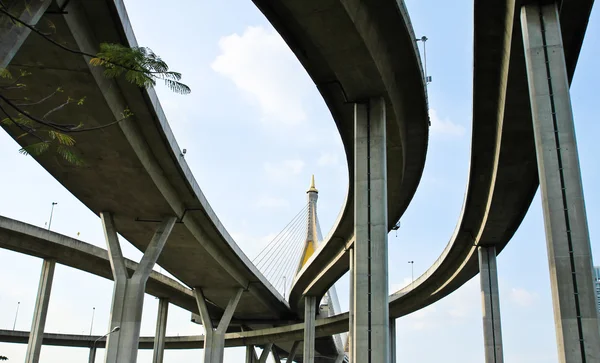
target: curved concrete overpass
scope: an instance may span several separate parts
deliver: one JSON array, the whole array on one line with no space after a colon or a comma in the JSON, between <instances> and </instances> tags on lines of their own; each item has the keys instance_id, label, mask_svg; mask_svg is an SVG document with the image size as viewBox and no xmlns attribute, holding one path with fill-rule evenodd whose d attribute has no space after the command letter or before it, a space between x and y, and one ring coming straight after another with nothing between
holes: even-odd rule
<instances>
[{"instance_id":1,"label":"curved concrete overpass","mask_svg":"<svg viewBox=\"0 0 600 363\"><path fill-rule=\"evenodd\" d=\"M86 127L98 126L119 118L124 109L129 108L135 116L116 126L77 135L77 149L87 164L83 167L72 166L49 152L35 158L45 169L96 214L110 211L114 216L117 231L141 251L145 250L157 225L163 217L175 215L179 219L157 263L190 287L202 287L207 299L216 306L225 308L231 296L230 289L244 287L249 292L243 294L235 314L238 319L286 320L295 317L296 313L253 265L235 243L212 210L184 160L153 90L142 90L122 80L112 81L102 76L100 69L90 68L83 57L64 52L37 36L29 36L9 66L28 69L36 75L28 87L41 95L47 94L54 85L66 82L64 89L72 90L73 96L86 95L86 106L65 110L67 120L84 120ZM283 36L315 82L331 111L347 151L349 165L352 165L353 103L374 96L384 96L387 104L389 198L391 207L389 224L393 225L406 208L415 191L423 169L427 144L428 120L422 73L413 34L403 4L389 1L256 1L256 4ZM56 24L57 36L70 47L94 54L100 41L137 45L122 1L89 0L69 3L67 13L62 15L46 14ZM348 197L332 236L333 240L345 241L352 234L353 216L353 199ZM25 138L16 140L24 145L31 141ZM354 191L351 185L348 192L350 197Z\"/></svg>"},{"instance_id":2,"label":"curved concrete overpass","mask_svg":"<svg viewBox=\"0 0 600 363\"><path fill-rule=\"evenodd\" d=\"M522 1L499 0L475 4L474 25L473 127L469 178L462 211L453 236L437 261L413 283L390 296L390 316L396 318L413 312L437 301L457 289L478 273L478 261L476 251L477 245L495 245L498 252L504 248L524 218L538 187L538 175L533 133L519 12ZM290 300L290 306L302 305L304 294L321 296L349 267L347 250L354 241L348 238L346 244L336 243L330 239L323 243L295 281ZM572 79L584 36L593 1L588 0L581 2L564 2L561 11L562 30L569 78ZM507 36L512 32L512 41L508 42Z\"/></svg>"}]
</instances>

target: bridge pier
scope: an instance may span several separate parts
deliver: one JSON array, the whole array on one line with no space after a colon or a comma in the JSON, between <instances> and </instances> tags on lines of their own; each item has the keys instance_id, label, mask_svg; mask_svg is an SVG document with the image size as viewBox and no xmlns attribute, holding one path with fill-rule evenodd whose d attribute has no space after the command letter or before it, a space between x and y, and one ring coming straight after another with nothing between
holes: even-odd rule
<instances>
[{"instance_id":1,"label":"bridge pier","mask_svg":"<svg viewBox=\"0 0 600 363\"><path fill-rule=\"evenodd\" d=\"M304 331L303 358L303 363L314 363L315 355L315 324L317 304L316 297L314 296L305 296L305 309L304 318L305 322Z\"/></svg>"},{"instance_id":2,"label":"bridge pier","mask_svg":"<svg viewBox=\"0 0 600 363\"><path fill-rule=\"evenodd\" d=\"M120 329L107 336L105 363L135 363L137 358L145 288L147 280L175 224L176 218L172 217L167 218L160 224L146 250L136 270L131 277L125 265L125 261L123 257L112 215L108 213L100 213L103 224L114 281L114 287L109 330L112 331L117 325Z\"/></svg>"},{"instance_id":3,"label":"bridge pier","mask_svg":"<svg viewBox=\"0 0 600 363\"><path fill-rule=\"evenodd\" d=\"M396 363L396 319L392 318L391 318L389 323L390 345L390 363Z\"/></svg>"},{"instance_id":4,"label":"bridge pier","mask_svg":"<svg viewBox=\"0 0 600 363\"><path fill-rule=\"evenodd\" d=\"M246 346L246 358L245 362L248 363L257 363L258 358L256 355L256 353L254 345L250 345Z\"/></svg>"},{"instance_id":5,"label":"bridge pier","mask_svg":"<svg viewBox=\"0 0 600 363\"><path fill-rule=\"evenodd\" d=\"M169 298L160 298L159 301L156 328L154 347L153 354L153 363L162 363L164 356L164 348L165 344L166 330L168 316Z\"/></svg>"},{"instance_id":6,"label":"bridge pier","mask_svg":"<svg viewBox=\"0 0 600 363\"><path fill-rule=\"evenodd\" d=\"M355 104L355 165L354 169L355 193L355 228L353 290L353 363L389 363L389 323L387 237L388 229L387 206L386 119L385 102L383 98L371 98L368 102Z\"/></svg>"},{"instance_id":7,"label":"bridge pier","mask_svg":"<svg viewBox=\"0 0 600 363\"><path fill-rule=\"evenodd\" d=\"M592 277L592 260L590 243L569 89L569 83L564 55L559 13L555 2L546 5L536 4L522 6L521 19L530 96L548 252L559 363L588 363L600 361L600 333Z\"/></svg>"},{"instance_id":8,"label":"bridge pier","mask_svg":"<svg viewBox=\"0 0 600 363\"><path fill-rule=\"evenodd\" d=\"M25 363L35 363L39 362L40 355L44 332L50 297L55 267L55 261L46 259L43 262L41 274L36 301L35 309L27 347Z\"/></svg>"},{"instance_id":9,"label":"bridge pier","mask_svg":"<svg viewBox=\"0 0 600 363\"><path fill-rule=\"evenodd\" d=\"M201 319L205 330L204 353L204 363L223 363L225 343L225 335L238 304L244 289L240 288L235 291L234 295L230 300L217 327L215 329L209 313L206 300L201 288L194 288L194 294L199 310Z\"/></svg>"},{"instance_id":10,"label":"bridge pier","mask_svg":"<svg viewBox=\"0 0 600 363\"><path fill-rule=\"evenodd\" d=\"M497 274L496 254L496 250L495 246L478 246L478 253L483 317L483 323L485 358L485 363L503 363L503 348L501 330L501 324L499 298L499 290Z\"/></svg>"}]
</instances>

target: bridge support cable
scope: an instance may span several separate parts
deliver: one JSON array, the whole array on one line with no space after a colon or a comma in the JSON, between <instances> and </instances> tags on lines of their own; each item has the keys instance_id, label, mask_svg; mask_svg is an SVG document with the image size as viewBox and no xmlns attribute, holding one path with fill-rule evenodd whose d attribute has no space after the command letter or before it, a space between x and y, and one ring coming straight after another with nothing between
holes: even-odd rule
<instances>
[{"instance_id":1,"label":"bridge support cable","mask_svg":"<svg viewBox=\"0 0 600 363\"><path fill-rule=\"evenodd\" d=\"M56 264L54 260L45 259L43 262L41 274L32 324L27 347L25 362L28 363L38 363L39 361L45 326L54 274Z\"/></svg>"},{"instance_id":2,"label":"bridge support cable","mask_svg":"<svg viewBox=\"0 0 600 363\"><path fill-rule=\"evenodd\" d=\"M307 296L305 297L304 328L304 332L303 355L302 359L303 363L314 363L315 359L315 325L316 315L317 301L315 296Z\"/></svg>"},{"instance_id":3,"label":"bridge support cable","mask_svg":"<svg viewBox=\"0 0 600 363\"><path fill-rule=\"evenodd\" d=\"M497 273L496 254L496 250L495 246L478 246L478 253L482 304L485 363L503 363L503 350L499 298L499 289Z\"/></svg>"},{"instance_id":4,"label":"bridge support cable","mask_svg":"<svg viewBox=\"0 0 600 363\"><path fill-rule=\"evenodd\" d=\"M113 274L114 286L109 328L111 332L107 339L105 363L135 362L137 358L145 288L148 278L176 222L176 217L168 217L159 225L142 258L136 270L130 278L122 253L113 217L110 213L101 213L105 236L108 248L110 262Z\"/></svg>"},{"instance_id":5,"label":"bridge support cable","mask_svg":"<svg viewBox=\"0 0 600 363\"><path fill-rule=\"evenodd\" d=\"M285 244L276 251L270 259L270 266L265 269L265 275L270 282L275 286L280 286L282 279L282 267L284 267L284 261L289 262L293 257L291 253L303 240L302 223L299 223L290 234L285 242Z\"/></svg>"},{"instance_id":6,"label":"bridge support cable","mask_svg":"<svg viewBox=\"0 0 600 363\"><path fill-rule=\"evenodd\" d=\"M305 237L305 222L300 221L289 234L284 242L270 258L270 269L265 269L265 276L271 281L273 285L278 285L282 276L282 271L281 270L284 265L284 261L288 262L292 257L291 252L299 245L301 245Z\"/></svg>"},{"instance_id":7,"label":"bridge support cable","mask_svg":"<svg viewBox=\"0 0 600 363\"><path fill-rule=\"evenodd\" d=\"M306 204L278 234L266 245L252 261L254 265L258 267L262 264L264 259L271 255L271 251L276 247L278 243L285 239L282 236L290 230L292 225L306 217L306 212L308 209L308 204Z\"/></svg>"},{"instance_id":8,"label":"bridge support cable","mask_svg":"<svg viewBox=\"0 0 600 363\"><path fill-rule=\"evenodd\" d=\"M355 104L355 154L354 161L355 209L354 278L353 357L350 361L365 363L389 363L389 312L388 299L387 214L386 133L386 121L385 102L383 98L371 98L367 102Z\"/></svg>"},{"instance_id":9,"label":"bridge support cable","mask_svg":"<svg viewBox=\"0 0 600 363\"><path fill-rule=\"evenodd\" d=\"M301 248L305 240L309 207L307 203L300 211L272 241L254 258L253 262L273 287L284 296L288 291L287 287L291 285L293 277L290 271L290 266L297 266L297 262L300 258Z\"/></svg>"},{"instance_id":10,"label":"bridge support cable","mask_svg":"<svg viewBox=\"0 0 600 363\"><path fill-rule=\"evenodd\" d=\"M563 46L559 10L556 3L524 5L521 10L521 18L535 141L548 252L559 363L586 363L597 362L600 356L600 333L593 285L591 248L584 199L569 88L569 84Z\"/></svg>"},{"instance_id":11,"label":"bridge support cable","mask_svg":"<svg viewBox=\"0 0 600 363\"><path fill-rule=\"evenodd\" d=\"M230 300L217 326L215 328L209 313L206 300L201 288L198 287L194 289L194 296L195 296L203 326L205 330L204 351L204 363L223 363L225 344L225 334L228 328L234 313L240 300L244 289L240 288L234 291L233 296Z\"/></svg>"},{"instance_id":12,"label":"bridge support cable","mask_svg":"<svg viewBox=\"0 0 600 363\"><path fill-rule=\"evenodd\" d=\"M159 301L157 319L155 337L153 353L153 358L152 363L163 363L165 342L166 336L166 330L168 314L169 300L168 298L160 298Z\"/></svg>"}]
</instances>

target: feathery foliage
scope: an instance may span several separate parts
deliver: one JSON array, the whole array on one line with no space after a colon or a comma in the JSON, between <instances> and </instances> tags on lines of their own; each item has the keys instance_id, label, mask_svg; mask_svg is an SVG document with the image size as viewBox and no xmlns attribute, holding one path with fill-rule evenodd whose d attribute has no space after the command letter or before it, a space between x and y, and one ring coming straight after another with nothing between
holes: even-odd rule
<instances>
[{"instance_id":1,"label":"feathery foliage","mask_svg":"<svg viewBox=\"0 0 600 363\"><path fill-rule=\"evenodd\" d=\"M10 96L15 97L15 91L27 91L27 84L22 81L32 73L22 69L16 77L7 69L0 67L0 127L13 129L18 135L16 140L27 140L22 142L25 146L18 151L23 154L37 156L51 150L69 163L76 165L85 165L77 152L75 138L70 133L92 131L112 126L133 116L132 112L127 108L121 112L122 118L99 126L85 127L82 122L66 122L60 116L60 111L67 107L84 105L86 97L73 98L69 96L58 102L54 101L54 106L44 113L38 114L40 108L61 95L65 90L60 86L53 92L37 100L31 100L27 95L17 99L8 97L5 92L10 91ZM97 54L90 54L70 47L53 39L51 35L56 33L56 25L48 20L46 25L50 32L44 32L18 18L0 0L0 19L5 18L15 27L25 27L64 51L89 57L91 66L104 68L104 76L112 79L122 77L128 82L143 88L154 87L157 81L162 81L174 92L188 95L191 91L189 87L181 82L181 73L170 71L167 64L148 47L127 47L119 44L101 43ZM36 112L30 111L32 106L37 107ZM29 2L23 0L26 8ZM52 115L57 121L50 119Z\"/></svg>"},{"instance_id":2,"label":"feathery foliage","mask_svg":"<svg viewBox=\"0 0 600 363\"><path fill-rule=\"evenodd\" d=\"M90 64L94 66L103 66L105 69L104 73L107 78L114 78L124 74L126 80L133 84L146 88L156 85L156 80L163 80L168 87L174 92L182 94L189 94L191 91L188 86L180 82L181 78L181 74L177 72L171 71L166 63L150 49L145 47L126 47L120 44L102 43L100 46L100 50L95 57L90 60Z\"/></svg>"}]
</instances>

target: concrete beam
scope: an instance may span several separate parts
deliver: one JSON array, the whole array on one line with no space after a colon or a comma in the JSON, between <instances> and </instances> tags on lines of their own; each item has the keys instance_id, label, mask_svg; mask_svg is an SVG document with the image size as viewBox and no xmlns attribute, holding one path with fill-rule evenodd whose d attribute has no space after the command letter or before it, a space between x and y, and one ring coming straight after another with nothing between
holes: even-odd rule
<instances>
[{"instance_id":1,"label":"concrete beam","mask_svg":"<svg viewBox=\"0 0 600 363\"><path fill-rule=\"evenodd\" d=\"M353 346L354 362L389 363L389 328L387 236L388 230L387 203L386 120L385 102L383 98L373 98L364 103L355 103L355 165L354 170L355 204L354 287L354 330L354 342Z\"/></svg>"},{"instance_id":2,"label":"concrete beam","mask_svg":"<svg viewBox=\"0 0 600 363\"><path fill-rule=\"evenodd\" d=\"M521 21L533 122L550 270L551 284L559 360L560 363L587 363L600 361L600 332L592 276L592 258L572 110L558 6L553 2L546 5L526 5L521 8Z\"/></svg>"},{"instance_id":3,"label":"concrete beam","mask_svg":"<svg viewBox=\"0 0 600 363\"><path fill-rule=\"evenodd\" d=\"M484 347L485 351L485 363L503 363L503 349L501 329L500 305L498 279L497 275L496 252L495 246L479 246L478 251L481 292L483 319Z\"/></svg>"},{"instance_id":4,"label":"concrete beam","mask_svg":"<svg viewBox=\"0 0 600 363\"><path fill-rule=\"evenodd\" d=\"M35 363L39 362L40 354L43 338L46 319L48 310L55 266L55 261L45 259L43 262L41 274L36 301L30 336L27 348L25 363Z\"/></svg>"},{"instance_id":5,"label":"concrete beam","mask_svg":"<svg viewBox=\"0 0 600 363\"><path fill-rule=\"evenodd\" d=\"M6 68L9 64L14 56L18 51L31 32L29 28L21 25L17 25L7 16L3 14L0 17L0 68ZM13 1L8 7L8 11L14 16L25 23L34 26L36 25L47 9L53 0L43 0L41 1Z\"/></svg>"},{"instance_id":6,"label":"concrete beam","mask_svg":"<svg viewBox=\"0 0 600 363\"><path fill-rule=\"evenodd\" d=\"M161 298L159 302L156 327L155 340L152 363L163 363L166 332L167 322L168 318L168 314L169 300L166 298Z\"/></svg>"},{"instance_id":7,"label":"concrete beam","mask_svg":"<svg viewBox=\"0 0 600 363\"><path fill-rule=\"evenodd\" d=\"M205 330L204 359L204 363L223 363L225 343L225 335L242 295L244 289L240 288L235 291L226 308L216 329L215 329L209 313L206 300L201 288L195 288L194 291L200 313L201 319Z\"/></svg>"},{"instance_id":8,"label":"concrete beam","mask_svg":"<svg viewBox=\"0 0 600 363\"><path fill-rule=\"evenodd\" d=\"M114 286L109 329L111 330L118 326L120 330L108 335L106 347L105 363L112 363L135 362L137 358L145 286L150 273L171 232L176 221L176 217L168 217L160 224L146 250L138 267L130 278L122 254L112 215L108 213L100 213L102 220L115 282Z\"/></svg>"}]
</instances>

